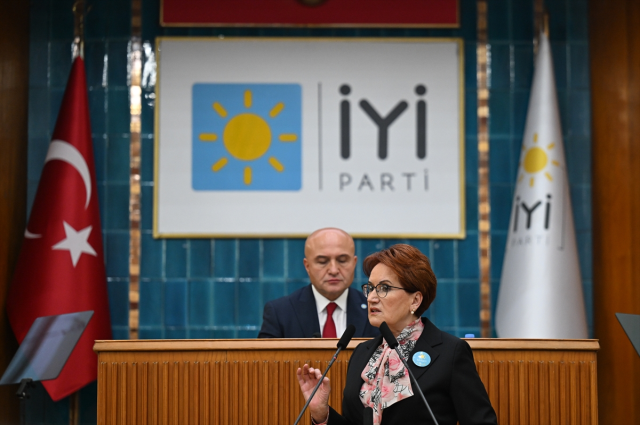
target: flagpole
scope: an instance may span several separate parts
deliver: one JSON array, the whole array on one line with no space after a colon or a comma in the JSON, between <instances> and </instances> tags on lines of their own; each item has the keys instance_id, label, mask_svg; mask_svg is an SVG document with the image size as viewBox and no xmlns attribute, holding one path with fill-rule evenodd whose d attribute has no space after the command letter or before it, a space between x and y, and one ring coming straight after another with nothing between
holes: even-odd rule
<instances>
[{"instance_id":1,"label":"flagpole","mask_svg":"<svg viewBox=\"0 0 640 425\"><path fill-rule=\"evenodd\" d=\"M69 425L79 425L79 390L70 395L69 400Z\"/></svg>"},{"instance_id":2,"label":"flagpole","mask_svg":"<svg viewBox=\"0 0 640 425\"><path fill-rule=\"evenodd\" d=\"M72 9L74 16L74 30L73 53L73 59L80 56L83 60L84 58L84 5L85 7L84 0L77 0L73 5Z\"/></svg>"},{"instance_id":3,"label":"flagpole","mask_svg":"<svg viewBox=\"0 0 640 425\"><path fill-rule=\"evenodd\" d=\"M543 23L543 30L547 38L549 38L550 33L549 30L549 15L547 11L545 10L544 14Z\"/></svg>"},{"instance_id":4,"label":"flagpole","mask_svg":"<svg viewBox=\"0 0 640 425\"><path fill-rule=\"evenodd\" d=\"M72 59L74 62L77 57L84 58L84 0L77 0L72 7L72 11L74 15L74 37L72 51ZM79 425L79 390L69 396L69 425Z\"/></svg>"},{"instance_id":5,"label":"flagpole","mask_svg":"<svg viewBox=\"0 0 640 425\"><path fill-rule=\"evenodd\" d=\"M533 47L534 63L535 61L535 57L537 54L540 40L539 39L540 30L542 27L542 20L545 13L545 9L544 0L533 0L533 7L534 11L533 16Z\"/></svg>"},{"instance_id":6,"label":"flagpole","mask_svg":"<svg viewBox=\"0 0 640 425\"><path fill-rule=\"evenodd\" d=\"M535 35L534 36L534 59L536 55L537 55L540 43L540 34L543 32L548 39L549 37L549 14L547 10L544 6L544 0L535 0L535 4L534 9L535 9L534 26Z\"/></svg>"}]
</instances>

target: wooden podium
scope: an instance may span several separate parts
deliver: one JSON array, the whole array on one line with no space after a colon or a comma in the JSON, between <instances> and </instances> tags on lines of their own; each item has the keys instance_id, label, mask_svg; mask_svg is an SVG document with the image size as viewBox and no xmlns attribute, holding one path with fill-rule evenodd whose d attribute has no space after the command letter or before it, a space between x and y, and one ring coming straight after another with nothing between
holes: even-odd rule
<instances>
[{"instance_id":1,"label":"wooden podium","mask_svg":"<svg viewBox=\"0 0 640 425\"><path fill-rule=\"evenodd\" d=\"M96 341L94 348L98 355L98 424L159 424L194 425L205 424L228 425L260 424L273 425L293 424L304 402L296 381L296 369L306 362L324 370L336 349L336 339L272 339L268 340L160 340ZM598 424L596 354L599 347L598 340L469 339L480 376L486 387L500 424ZM354 339L339 356L328 375L332 381L331 406L340 411L348 361L352 351L364 339ZM303 423L310 424L308 411Z\"/></svg>"}]
</instances>

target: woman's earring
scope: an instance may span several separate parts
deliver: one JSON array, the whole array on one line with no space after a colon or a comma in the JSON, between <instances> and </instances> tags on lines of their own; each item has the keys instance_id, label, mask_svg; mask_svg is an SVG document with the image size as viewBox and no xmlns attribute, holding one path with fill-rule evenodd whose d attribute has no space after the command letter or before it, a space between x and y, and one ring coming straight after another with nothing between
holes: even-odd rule
<instances>
[{"instance_id":1,"label":"woman's earring","mask_svg":"<svg viewBox=\"0 0 640 425\"><path fill-rule=\"evenodd\" d=\"M411 310L411 314L414 315L415 314L415 310Z\"/></svg>"}]
</instances>

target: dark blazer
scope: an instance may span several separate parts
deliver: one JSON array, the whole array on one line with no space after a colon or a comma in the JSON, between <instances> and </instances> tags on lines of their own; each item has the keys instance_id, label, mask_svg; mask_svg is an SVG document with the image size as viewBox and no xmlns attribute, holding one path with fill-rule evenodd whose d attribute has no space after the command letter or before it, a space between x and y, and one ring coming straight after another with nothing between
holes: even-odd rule
<instances>
[{"instance_id":1,"label":"dark blazer","mask_svg":"<svg viewBox=\"0 0 640 425\"><path fill-rule=\"evenodd\" d=\"M471 350L467 342L441 331L427 319L423 318L424 330L408 360L409 366L416 378L437 420L440 425L456 425L457 420L462 425L497 424L497 418L484 386L478 375ZM374 351L382 343L382 335L372 340L361 343L354 351L349 361L346 383L343 396L343 416L331 409L327 425L346 424L353 425L362 424L364 407L359 397L359 392L363 383L361 374ZM402 400L383 410L381 425L400 424L432 424L433 422L419 395L414 390L414 396ZM426 367L417 367L412 360L413 354L420 351L428 353L432 362Z\"/></svg>"},{"instance_id":2,"label":"dark blazer","mask_svg":"<svg viewBox=\"0 0 640 425\"><path fill-rule=\"evenodd\" d=\"M264 306L263 323L258 338L312 338L321 334L316 306L316 302L310 284L286 296L270 301ZM367 300L361 292L348 287L347 308L347 326L353 324L357 328L354 337L374 337L379 335L379 330L369 324L368 317Z\"/></svg>"}]
</instances>

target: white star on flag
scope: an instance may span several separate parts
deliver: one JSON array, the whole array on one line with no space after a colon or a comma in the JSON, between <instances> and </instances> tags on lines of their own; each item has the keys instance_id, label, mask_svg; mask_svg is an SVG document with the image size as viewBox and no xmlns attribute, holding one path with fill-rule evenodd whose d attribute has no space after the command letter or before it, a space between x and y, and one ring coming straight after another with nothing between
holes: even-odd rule
<instances>
[{"instance_id":1,"label":"white star on flag","mask_svg":"<svg viewBox=\"0 0 640 425\"><path fill-rule=\"evenodd\" d=\"M92 226L89 226L84 229L77 231L70 225L67 222L63 221L66 237L51 248L57 250L68 250L70 253L73 265L75 267L82 253L86 253L94 256L98 256L96 252L87 240L92 230Z\"/></svg>"}]
</instances>

